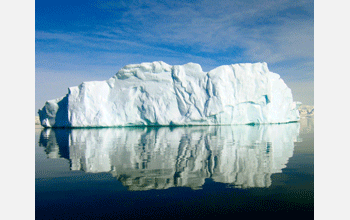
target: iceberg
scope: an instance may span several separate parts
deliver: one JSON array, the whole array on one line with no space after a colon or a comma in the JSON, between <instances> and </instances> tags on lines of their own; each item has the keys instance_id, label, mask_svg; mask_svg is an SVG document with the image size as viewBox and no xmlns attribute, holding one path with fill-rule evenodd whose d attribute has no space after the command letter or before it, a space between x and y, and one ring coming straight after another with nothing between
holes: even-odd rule
<instances>
[{"instance_id":1,"label":"iceberg","mask_svg":"<svg viewBox=\"0 0 350 220\"><path fill-rule=\"evenodd\" d=\"M220 125L284 123L298 121L300 117L298 108L301 103L293 101L292 92L278 74L269 71L266 63L250 63L226 65L220 66L208 72L204 72L199 64L192 63L171 66L161 61L156 62L126 65L108 80L100 81L84 82L80 85L68 88L68 94L60 98L47 101L43 108L39 110L40 124L45 127L106 127L129 126L166 126L189 125Z\"/></svg>"}]
</instances>

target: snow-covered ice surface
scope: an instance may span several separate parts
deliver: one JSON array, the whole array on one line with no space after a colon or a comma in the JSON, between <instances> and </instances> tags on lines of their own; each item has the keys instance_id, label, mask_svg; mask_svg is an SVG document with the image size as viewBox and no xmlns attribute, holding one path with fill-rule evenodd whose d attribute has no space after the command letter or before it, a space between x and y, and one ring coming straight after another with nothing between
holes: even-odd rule
<instances>
[{"instance_id":1,"label":"snow-covered ice surface","mask_svg":"<svg viewBox=\"0 0 350 220\"><path fill-rule=\"evenodd\" d=\"M116 75L105 81L84 82L78 86L69 88L66 96L46 102L44 107L39 111L40 121L44 127L99 127L132 126L175 125L208 125L241 124L285 123L299 120L298 102L293 102L292 93L278 74L269 71L266 63L251 63L227 65L218 67L208 72L203 72L199 64L192 63L172 66L160 61L159 62L145 63L128 65L119 70Z\"/></svg>"}]
</instances>

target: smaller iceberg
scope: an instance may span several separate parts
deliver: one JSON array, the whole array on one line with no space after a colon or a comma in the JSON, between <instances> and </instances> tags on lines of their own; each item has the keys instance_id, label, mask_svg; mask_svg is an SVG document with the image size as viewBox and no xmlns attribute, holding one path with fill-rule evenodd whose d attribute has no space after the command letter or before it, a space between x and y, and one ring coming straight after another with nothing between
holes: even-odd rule
<instances>
[{"instance_id":1,"label":"smaller iceberg","mask_svg":"<svg viewBox=\"0 0 350 220\"><path fill-rule=\"evenodd\" d=\"M85 82L78 86L69 88L66 96L53 100L47 101L44 107L39 111L40 123L45 127L95 127L181 125L215 125L285 123L299 120L298 102L293 102L292 93L278 74L269 71L266 63L252 63L225 65L218 67L208 72L204 72L199 64L192 63L172 66L160 61L158 62L135 64L128 65L119 70L116 75L105 81Z\"/></svg>"}]
</instances>

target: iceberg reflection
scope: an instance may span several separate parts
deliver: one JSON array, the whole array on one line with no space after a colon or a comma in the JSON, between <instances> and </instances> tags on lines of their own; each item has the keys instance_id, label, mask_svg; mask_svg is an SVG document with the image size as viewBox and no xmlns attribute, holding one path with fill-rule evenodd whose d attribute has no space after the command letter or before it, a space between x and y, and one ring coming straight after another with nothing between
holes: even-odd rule
<instances>
[{"instance_id":1,"label":"iceberg reflection","mask_svg":"<svg viewBox=\"0 0 350 220\"><path fill-rule=\"evenodd\" d=\"M131 190L165 189L170 187L183 186L199 189L204 183L206 178L210 178L216 182L226 183L235 187L247 188L252 187L269 187L271 183L271 174L282 172L293 153L294 147L294 142L298 140L300 123L290 123L288 124L260 125L254 126L245 125L235 126L209 126L189 127L131 128L81 129L44 129L41 133L39 144L44 147L47 155L51 158L62 157L71 160L71 170L82 170L86 172L109 172Z\"/></svg>"}]
</instances>

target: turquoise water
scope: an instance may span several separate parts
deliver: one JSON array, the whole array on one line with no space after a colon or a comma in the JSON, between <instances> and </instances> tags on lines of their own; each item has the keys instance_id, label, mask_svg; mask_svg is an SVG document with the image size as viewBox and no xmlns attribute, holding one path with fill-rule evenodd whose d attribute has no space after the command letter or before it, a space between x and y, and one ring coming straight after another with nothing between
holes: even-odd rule
<instances>
[{"instance_id":1,"label":"turquoise water","mask_svg":"<svg viewBox=\"0 0 350 220\"><path fill-rule=\"evenodd\" d=\"M36 129L36 175L35 179L36 189L36 219L136 219L150 217L156 219L222 217L259 217L259 213L271 219L286 217L313 217L314 205L314 157L313 118L304 118L298 123L271 125L212 126L188 127L79 129Z\"/></svg>"}]
</instances>

